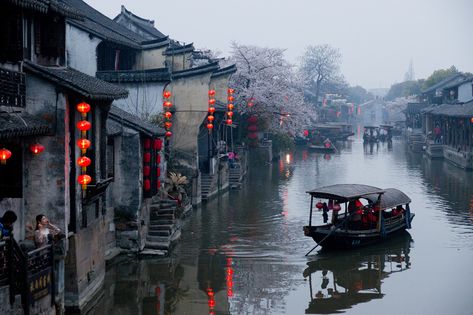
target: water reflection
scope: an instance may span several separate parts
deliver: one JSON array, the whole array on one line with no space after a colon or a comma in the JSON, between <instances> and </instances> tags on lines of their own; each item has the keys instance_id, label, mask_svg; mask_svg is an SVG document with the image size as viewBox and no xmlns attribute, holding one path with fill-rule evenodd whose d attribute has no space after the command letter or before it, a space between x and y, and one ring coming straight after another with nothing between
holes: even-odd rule
<instances>
[{"instance_id":1,"label":"water reflection","mask_svg":"<svg viewBox=\"0 0 473 315\"><path fill-rule=\"evenodd\" d=\"M357 251L348 251L340 252L336 255L332 252L320 252L316 260L308 263L308 267L303 272L304 277L309 279L310 299L306 314L326 314L339 313L360 303L364 303L376 299L381 299L384 295L381 289L382 280L394 273L403 271L410 268L411 260L409 255L412 239L410 233L406 232L378 246L367 247Z\"/></svg>"}]
</instances>

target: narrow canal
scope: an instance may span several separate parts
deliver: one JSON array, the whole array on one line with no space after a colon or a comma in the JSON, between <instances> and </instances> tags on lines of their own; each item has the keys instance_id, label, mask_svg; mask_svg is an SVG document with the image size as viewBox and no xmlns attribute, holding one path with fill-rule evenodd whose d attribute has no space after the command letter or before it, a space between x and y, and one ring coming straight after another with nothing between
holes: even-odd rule
<instances>
[{"instance_id":1,"label":"narrow canal","mask_svg":"<svg viewBox=\"0 0 473 315\"><path fill-rule=\"evenodd\" d=\"M115 266L107 273L104 297L95 310L96 314L326 314L342 312L359 314L473 314L473 173L456 168L443 161L431 161L418 154L410 153L402 140L395 140L392 146L381 144L367 147L359 139L346 143L339 153L330 156L299 149L284 155L279 162L251 167L242 190L232 190L192 213L183 227L183 237L170 258L130 261ZM385 188L394 187L402 190L412 199L411 210L416 213L412 230L388 242L356 251L319 252L315 251L308 257L303 256L316 244L310 239L303 236L302 226L308 222L310 198L304 191L320 186L338 183L361 183Z\"/></svg>"}]
</instances>

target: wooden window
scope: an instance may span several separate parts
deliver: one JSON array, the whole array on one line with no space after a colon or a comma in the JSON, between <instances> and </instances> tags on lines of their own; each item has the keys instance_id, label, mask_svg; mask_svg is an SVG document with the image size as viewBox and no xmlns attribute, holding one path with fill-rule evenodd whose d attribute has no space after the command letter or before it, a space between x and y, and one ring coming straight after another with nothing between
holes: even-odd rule
<instances>
[{"instance_id":1,"label":"wooden window","mask_svg":"<svg viewBox=\"0 0 473 315\"><path fill-rule=\"evenodd\" d=\"M0 61L3 62L7 61L16 62L23 59L22 53L23 43L22 32L23 34L23 25L21 13L18 9L7 3L3 2L0 5L0 30L1 28L0 37Z\"/></svg>"}]
</instances>

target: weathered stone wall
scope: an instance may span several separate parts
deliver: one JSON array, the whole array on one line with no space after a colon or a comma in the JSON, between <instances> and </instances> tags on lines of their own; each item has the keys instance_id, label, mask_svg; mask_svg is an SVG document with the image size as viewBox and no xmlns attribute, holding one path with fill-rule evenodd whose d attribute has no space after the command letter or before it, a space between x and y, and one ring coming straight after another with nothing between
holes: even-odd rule
<instances>
[{"instance_id":1,"label":"weathered stone wall","mask_svg":"<svg viewBox=\"0 0 473 315\"><path fill-rule=\"evenodd\" d=\"M161 82L140 82L138 83L120 83L120 86L127 89L130 92L127 98L114 101L114 105L120 108L141 118L147 119L151 115L156 115L163 112L163 105L162 107L163 100L162 93L163 95L164 84Z\"/></svg>"},{"instance_id":2,"label":"weathered stone wall","mask_svg":"<svg viewBox=\"0 0 473 315\"><path fill-rule=\"evenodd\" d=\"M146 70L151 69L166 68L166 58L163 54L167 47L168 46L163 46L163 47L152 49L143 50L137 55L137 59L136 70Z\"/></svg>"},{"instance_id":3,"label":"weathered stone wall","mask_svg":"<svg viewBox=\"0 0 473 315\"><path fill-rule=\"evenodd\" d=\"M0 314L5 315L22 315L23 313L23 309L21 303L21 298L19 295L15 297L15 301L13 305L10 304L9 297L9 286L4 286L0 287Z\"/></svg>"},{"instance_id":4,"label":"weathered stone wall","mask_svg":"<svg viewBox=\"0 0 473 315\"><path fill-rule=\"evenodd\" d=\"M186 53L170 55L166 56L166 64L170 66L173 72L175 71L179 71L189 69L191 66L192 55L190 51Z\"/></svg>"}]
</instances>

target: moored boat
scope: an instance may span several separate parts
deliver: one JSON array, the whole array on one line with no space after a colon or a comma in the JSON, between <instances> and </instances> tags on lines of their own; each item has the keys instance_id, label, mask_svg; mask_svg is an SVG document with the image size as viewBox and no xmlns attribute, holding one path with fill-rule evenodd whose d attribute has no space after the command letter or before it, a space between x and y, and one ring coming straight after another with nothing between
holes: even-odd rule
<instances>
[{"instance_id":1,"label":"moored boat","mask_svg":"<svg viewBox=\"0 0 473 315\"><path fill-rule=\"evenodd\" d=\"M306 192L311 195L309 225L303 227L305 236L311 237L320 246L324 248L355 248L375 243L382 241L396 233L411 228L411 224L414 214L410 210L411 199L405 194L399 190L394 188L383 189L371 186L359 184L339 184L314 189ZM314 207L324 213L324 225L312 225ZM331 219L328 223L329 213L331 213ZM314 200L319 200L314 206ZM344 211L340 208L344 204Z\"/></svg>"}]
</instances>

